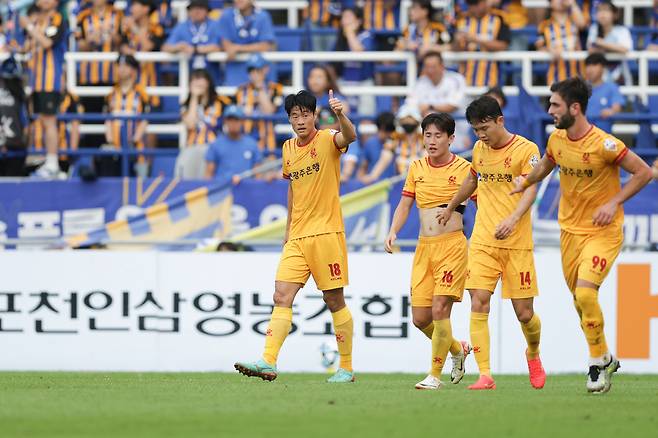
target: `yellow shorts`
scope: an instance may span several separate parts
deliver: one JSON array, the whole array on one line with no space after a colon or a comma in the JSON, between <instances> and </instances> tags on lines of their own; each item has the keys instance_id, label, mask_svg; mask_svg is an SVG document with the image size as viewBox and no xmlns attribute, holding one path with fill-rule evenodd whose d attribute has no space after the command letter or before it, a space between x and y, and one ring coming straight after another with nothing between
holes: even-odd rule
<instances>
[{"instance_id":1,"label":"yellow shorts","mask_svg":"<svg viewBox=\"0 0 658 438\"><path fill-rule=\"evenodd\" d=\"M434 295L452 296L455 301L461 301L463 294L467 262L467 241L462 230L432 237L420 237L415 253L412 270L411 287L411 301L413 307L431 307Z\"/></svg>"},{"instance_id":2,"label":"yellow shorts","mask_svg":"<svg viewBox=\"0 0 658 438\"><path fill-rule=\"evenodd\" d=\"M619 230L603 230L596 234L582 235L562 231L560 238L562 264L564 276L570 291L575 292L577 280L581 279L599 285L604 281L620 251L623 241L623 231Z\"/></svg>"},{"instance_id":3,"label":"yellow shorts","mask_svg":"<svg viewBox=\"0 0 658 438\"><path fill-rule=\"evenodd\" d=\"M510 249L485 246L471 243L468 255L468 267L466 283L466 289L480 289L489 291L493 293L500 278L502 277L502 298L517 299L528 298L538 296L538 290L534 262L533 251L528 249Z\"/></svg>"},{"instance_id":4,"label":"yellow shorts","mask_svg":"<svg viewBox=\"0 0 658 438\"><path fill-rule=\"evenodd\" d=\"M305 284L312 274L319 290L325 291L343 287L348 285L347 250L344 232L330 233L290 240L284 245L275 280L288 282Z\"/></svg>"}]
</instances>

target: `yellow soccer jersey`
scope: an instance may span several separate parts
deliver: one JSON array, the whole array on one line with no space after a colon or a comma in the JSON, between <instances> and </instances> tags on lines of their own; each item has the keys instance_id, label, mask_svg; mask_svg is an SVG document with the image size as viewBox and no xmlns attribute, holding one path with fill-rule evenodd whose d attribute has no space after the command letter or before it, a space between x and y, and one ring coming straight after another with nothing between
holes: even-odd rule
<instances>
[{"instance_id":1,"label":"yellow soccer jersey","mask_svg":"<svg viewBox=\"0 0 658 438\"><path fill-rule=\"evenodd\" d=\"M531 214L528 210L519 221L514 230L505 240L499 240L495 238L495 231L500 222L510 216L515 210L522 195L518 194L512 195L508 194L515 188L514 179L521 175L527 175L538 162L540 155L536 144L519 135L514 135L507 145L499 149L493 149L481 141L476 142L473 149L472 165L478 176L477 198L478 206L471 243L501 248L516 249L533 249Z\"/></svg>"},{"instance_id":2,"label":"yellow soccer jersey","mask_svg":"<svg viewBox=\"0 0 658 438\"><path fill-rule=\"evenodd\" d=\"M344 226L339 198L340 170L340 157L348 148L339 149L335 142L335 135L339 132L332 130L318 130L311 141L302 146L297 138L289 139L284 143L282 152L283 160L283 177L289 179L292 189L292 207L289 239L294 239L327 233L344 231Z\"/></svg>"},{"instance_id":3,"label":"yellow soccer jersey","mask_svg":"<svg viewBox=\"0 0 658 438\"><path fill-rule=\"evenodd\" d=\"M452 159L447 163L441 166L436 167L431 164L428 157L422 158L414 161L410 166L405 183L403 188L402 195L415 198L417 207L420 208L432 208L449 203L456 194L469 172L474 172L469 161L463 158L453 154Z\"/></svg>"},{"instance_id":4,"label":"yellow soccer jersey","mask_svg":"<svg viewBox=\"0 0 658 438\"><path fill-rule=\"evenodd\" d=\"M601 228L593 224L593 216L596 209L605 204L621 190L619 163L629 150L620 140L593 125L582 138L574 140L568 138L566 130L555 130L549 138L546 151L547 157L560 167L560 183L561 195L559 207L558 221L562 230L576 234L588 234L600 231ZM620 205L610 226L622 228L624 216L623 209Z\"/></svg>"}]
</instances>

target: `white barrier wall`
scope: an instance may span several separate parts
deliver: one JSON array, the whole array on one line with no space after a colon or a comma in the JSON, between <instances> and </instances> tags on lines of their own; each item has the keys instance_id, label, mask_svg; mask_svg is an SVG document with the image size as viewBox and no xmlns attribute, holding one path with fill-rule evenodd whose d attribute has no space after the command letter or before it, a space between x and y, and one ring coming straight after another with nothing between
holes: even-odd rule
<instances>
[{"instance_id":1,"label":"white barrier wall","mask_svg":"<svg viewBox=\"0 0 658 438\"><path fill-rule=\"evenodd\" d=\"M267 325L278 253L128 253L80 251L76 252L0 252L0 264L3 268L0 299L0 370L25 370L229 371L235 361L259 358L264 342L262 334ZM349 304L355 319L354 364L358 371L397 372L427 372L430 343L413 325L407 301L412 254L350 254ZM658 297L650 293L658 291L658 253L632 253L621 255L600 293L606 319L606 333L611 349L621 357L624 372L657 372L658 364ZM559 252L538 252L536 259L541 294L535 306L542 319L542 356L547 372L585 372L588 351L562 277ZM330 362L336 345L331 332L331 318L312 282L299 293L294 312L295 331L286 341L278 366L283 371L324 371L322 348L329 351L323 359ZM525 373L524 338L510 304L501 300L497 291L490 317L493 371L497 373ZM453 307L453 333L459 338L468 339L469 297ZM474 373L476 364L471 356L467 365Z\"/></svg>"}]
</instances>

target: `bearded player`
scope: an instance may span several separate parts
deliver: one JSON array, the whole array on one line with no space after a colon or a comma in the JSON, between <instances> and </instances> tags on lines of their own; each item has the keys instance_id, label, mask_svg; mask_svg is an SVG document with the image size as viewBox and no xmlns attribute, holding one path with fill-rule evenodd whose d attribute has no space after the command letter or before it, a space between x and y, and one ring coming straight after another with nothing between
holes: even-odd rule
<instances>
[{"instance_id":1,"label":"bearded player","mask_svg":"<svg viewBox=\"0 0 658 438\"><path fill-rule=\"evenodd\" d=\"M452 353L453 365L450 381L455 385L460 382L465 372L464 362L471 349L468 343L453 339L450 317L453 303L461 301L466 277L467 241L463 231L463 215L466 204L460 204L447 224L440 227L436 221L436 214L439 209L445 208L457 191L462 182L472 170L469 161L450 152L449 147L454 140L455 120L447 113L434 113L425 117L421 124L424 145L428 156L417 160L410 165L400 201L394 214L389 234L385 242L385 251L392 253L397 234L405 223L415 199L419 214L420 234L412 269L411 292L413 322L432 342L432 354L430 374L414 386L418 389L438 390L443 386L440 377L448 352Z\"/></svg>"},{"instance_id":2,"label":"bearded player","mask_svg":"<svg viewBox=\"0 0 658 438\"><path fill-rule=\"evenodd\" d=\"M340 158L356 138L355 128L344 113L343 103L334 97L333 90L329 90L329 104L339 121L340 131L316 129L316 98L305 89L296 94L287 96L285 100L285 108L296 137L285 142L283 146L283 176L290 181L288 192L288 215L283 250L276 276L274 298L274 306L267 332L263 357L254 363L235 363L236 370L245 375L271 381L277 377L276 363L280 349L292 326L292 306L296 295L312 274L318 288L322 291L324 301L331 312L340 356L340 368L327 381L331 383L342 383L353 382L352 355L353 319L345 303L343 289L348 283L347 252L342 214L339 200Z\"/></svg>"},{"instance_id":3,"label":"bearded player","mask_svg":"<svg viewBox=\"0 0 658 438\"><path fill-rule=\"evenodd\" d=\"M506 130L501 109L497 101L490 96L483 96L471 102L466 111L466 117L479 139L473 147L472 165L475 172L469 173L455 196L444 210L440 211L437 217L440 224L448 223L457 207L477 190L478 209L469 245L467 278L465 286L471 294L471 312L470 329L474 355L480 371L480 378L468 388L474 390L488 390L497 388L490 369L490 339L488 321L490 301L498 282L502 277L502 297L510 300L527 342L526 357L531 385L537 389L543 388L546 376L539 355L541 324L539 317L534 311L533 302L538 293L533 253L532 229L530 208L536 196L536 190L530 190L522 195L510 197L509 193L514 187L514 177L529 173L540 157L537 145L522 137Z\"/></svg>"},{"instance_id":4,"label":"bearded player","mask_svg":"<svg viewBox=\"0 0 658 438\"><path fill-rule=\"evenodd\" d=\"M554 119L556 129L549 138L545 155L529 176L519 178L513 194L523 192L550 174L556 165L560 167L560 183L561 193L558 220L561 229L560 242L563 273L572 296L589 349L589 367L586 388L590 393L604 393L610 390L612 374L620 368L618 360L609 352L604 333L604 320L598 297L598 290L619 253L623 242L623 203L641 190L651 179L651 168L618 139L591 124L585 115L591 90L585 81L579 78L572 78L551 85L549 113ZM620 181L620 167L633 176L622 189Z\"/></svg>"}]
</instances>

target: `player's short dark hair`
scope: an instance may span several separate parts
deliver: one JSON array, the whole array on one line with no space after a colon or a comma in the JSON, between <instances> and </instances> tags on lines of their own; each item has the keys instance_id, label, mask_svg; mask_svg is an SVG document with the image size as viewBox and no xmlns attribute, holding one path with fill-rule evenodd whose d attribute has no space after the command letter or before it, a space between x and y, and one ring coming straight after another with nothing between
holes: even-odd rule
<instances>
[{"instance_id":1,"label":"player's short dark hair","mask_svg":"<svg viewBox=\"0 0 658 438\"><path fill-rule=\"evenodd\" d=\"M285 99L285 104L284 104L286 112L289 116L291 112L295 107L299 107L301 109L305 109L315 114L316 109L317 101L315 96L306 90L301 90L296 94L292 94L288 95Z\"/></svg>"},{"instance_id":2,"label":"player's short dark hair","mask_svg":"<svg viewBox=\"0 0 658 438\"><path fill-rule=\"evenodd\" d=\"M589 98L591 95L591 88L585 80L579 77L573 77L559 82L553 83L550 89L551 92L559 94L565 101L568 107L574 103L579 103L583 114L586 112Z\"/></svg>"},{"instance_id":3,"label":"player's short dark hair","mask_svg":"<svg viewBox=\"0 0 658 438\"><path fill-rule=\"evenodd\" d=\"M484 0L466 0L466 4L469 6L471 6L479 4L479 3Z\"/></svg>"},{"instance_id":4,"label":"player's short dark hair","mask_svg":"<svg viewBox=\"0 0 658 438\"><path fill-rule=\"evenodd\" d=\"M604 54L602 53L597 53L599 52L595 53L589 54L585 60L585 65L601 65L606 66L607 64L607 60Z\"/></svg>"},{"instance_id":5,"label":"player's short dark hair","mask_svg":"<svg viewBox=\"0 0 658 438\"><path fill-rule=\"evenodd\" d=\"M484 95L479 97L469 104L466 110L466 120L472 125L476 123L485 122L492 120L496 120L500 117L503 116L501 108L498 102L491 96Z\"/></svg>"},{"instance_id":6,"label":"player's short dark hair","mask_svg":"<svg viewBox=\"0 0 658 438\"><path fill-rule=\"evenodd\" d=\"M507 99L501 86L495 86L490 88L489 88L485 94L483 95L488 96L497 96L503 102L502 107L506 107L507 103Z\"/></svg>"},{"instance_id":7,"label":"player's short dark hair","mask_svg":"<svg viewBox=\"0 0 658 438\"><path fill-rule=\"evenodd\" d=\"M424 133L428 127L432 125L441 131L449 135L453 135L455 131L455 121L451 115L447 113L431 113L425 117L421 123L422 132Z\"/></svg>"},{"instance_id":8,"label":"player's short dark hair","mask_svg":"<svg viewBox=\"0 0 658 438\"><path fill-rule=\"evenodd\" d=\"M381 112L377 117L375 121L378 130L382 130L388 132L393 132L396 130L395 121L395 115L391 112Z\"/></svg>"}]
</instances>

